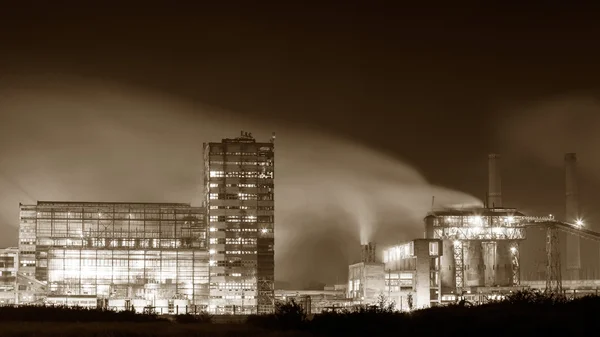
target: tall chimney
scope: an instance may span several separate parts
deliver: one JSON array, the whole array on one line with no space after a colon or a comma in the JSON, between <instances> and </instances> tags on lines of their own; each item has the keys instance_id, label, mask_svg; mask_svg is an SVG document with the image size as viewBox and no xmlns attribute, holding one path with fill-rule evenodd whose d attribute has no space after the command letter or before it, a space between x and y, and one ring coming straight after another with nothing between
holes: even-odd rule
<instances>
[{"instance_id":1,"label":"tall chimney","mask_svg":"<svg viewBox=\"0 0 600 337\"><path fill-rule=\"evenodd\" d=\"M487 203L487 207L490 208L502 207L501 179L500 170L498 166L500 158L500 154L488 154L488 188Z\"/></svg>"},{"instance_id":2,"label":"tall chimney","mask_svg":"<svg viewBox=\"0 0 600 337\"><path fill-rule=\"evenodd\" d=\"M376 247L374 243L369 242L368 244L364 245L361 246L361 262L368 263L375 263L376 261Z\"/></svg>"},{"instance_id":3,"label":"tall chimney","mask_svg":"<svg viewBox=\"0 0 600 337\"><path fill-rule=\"evenodd\" d=\"M576 223L580 218L580 212L578 198L577 167L577 157L575 153L567 153L564 158L565 164L565 215L567 223ZM567 246L567 268L570 272L572 278L579 278L579 271L581 267L580 254L580 239L577 235L567 234L567 238L566 242Z\"/></svg>"}]
</instances>

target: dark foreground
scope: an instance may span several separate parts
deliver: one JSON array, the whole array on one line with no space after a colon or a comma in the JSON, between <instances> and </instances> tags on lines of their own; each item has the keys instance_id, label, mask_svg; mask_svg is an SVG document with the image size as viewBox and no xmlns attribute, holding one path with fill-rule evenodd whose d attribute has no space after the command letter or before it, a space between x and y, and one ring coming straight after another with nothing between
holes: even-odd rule
<instances>
[{"instance_id":1,"label":"dark foreground","mask_svg":"<svg viewBox=\"0 0 600 337\"><path fill-rule=\"evenodd\" d=\"M311 320L307 320L300 306L293 303L278 306L278 312L271 316L250 317L244 324L214 324L209 315L191 316L179 316L172 322L156 316L76 309L34 307L12 308L0 308L0 336L83 336L109 337L116 336L287 336L478 336L486 337L495 336L595 336L600 330L600 297L588 297L569 301L562 298L529 292L515 294L504 301L477 306L457 305L417 311L407 314L394 312L392 307L382 302L379 306L350 311L317 315Z\"/></svg>"}]
</instances>

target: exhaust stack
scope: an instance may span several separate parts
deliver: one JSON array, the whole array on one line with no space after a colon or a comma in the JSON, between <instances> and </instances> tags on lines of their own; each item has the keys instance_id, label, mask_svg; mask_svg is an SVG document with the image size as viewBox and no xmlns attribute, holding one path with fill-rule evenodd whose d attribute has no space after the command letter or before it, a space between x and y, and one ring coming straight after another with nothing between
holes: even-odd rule
<instances>
[{"instance_id":1,"label":"exhaust stack","mask_svg":"<svg viewBox=\"0 0 600 337\"><path fill-rule=\"evenodd\" d=\"M364 245L361 246L361 262L366 263L375 263L376 261L376 245L373 243L369 242L368 244Z\"/></svg>"},{"instance_id":2,"label":"exhaust stack","mask_svg":"<svg viewBox=\"0 0 600 337\"><path fill-rule=\"evenodd\" d=\"M487 207L490 208L498 208L502 207L501 179L501 176L499 166L500 154L488 154L488 184Z\"/></svg>"},{"instance_id":3,"label":"exhaust stack","mask_svg":"<svg viewBox=\"0 0 600 337\"><path fill-rule=\"evenodd\" d=\"M565 166L565 199L566 205L565 214L567 223L577 223L580 219L580 212L578 198L577 165L577 158L576 153L567 153L564 158ZM579 271L581 268L580 245L580 239L577 235L567 234L567 238L566 242L567 246L567 254L566 258L567 262L567 268L570 272L572 278L579 278Z\"/></svg>"}]
</instances>

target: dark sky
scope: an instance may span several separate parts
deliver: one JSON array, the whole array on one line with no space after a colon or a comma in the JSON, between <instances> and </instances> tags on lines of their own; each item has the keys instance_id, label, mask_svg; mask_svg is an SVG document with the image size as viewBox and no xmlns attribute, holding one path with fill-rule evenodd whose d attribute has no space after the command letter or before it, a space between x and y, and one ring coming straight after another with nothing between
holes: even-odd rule
<instances>
[{"instance_id":1,"label":"dark sky","mask_svg":"<svg viewBox=\"0 0 600 337\"><path fill-rule=\"evenodd\" d=\"M271 5L221 6L179 5L112 8L58 1L43 5L35 1L19 1L0 10L0 169L3 191L1 211L3 245L15 245L18 203L47 199L134 199L144 201L196 201L201 157L194 157L202 142L237 135L238 130L267 121L285 139L287 130L317 130L341 141L351 141L413 168L424 181L481 198L486 192L486 153L502 152L505 203L533 214L563 214L563 152L578 152L581 165L581 198L590 226L600 230L599 202L594 192L599 186L600 159L598 155L600 116L600 52L597 41L600 31L596 9L563 5L550 8L485 6L429 9L400 8L344 2L315 5ZM334 231L302 237L297 227L278 223L290 238L298 235L296 255L305 255L315 243L333 256L330 264L311 269L299 262L298 273L279 276L302 279L307 272L322 274L327 283L343 275L354 241ZM301 175L312 171L311 181L337 182L331 173L320 175L320 165L305 168L297 161L312 158L306 151L303 158L290 156L280 167L289 168L281 196L293 198L303 193ZM345 150L347 162L334 168L344 177L343 168L354 173L349 179L370 183L374 170L359 175L352 158L378 166L389 159L373 158L353 146ZM300 135L282 140L281 151L304 141ZM398 236L419 235L418 224ZM358 189L367 200L376 192ZM331 222L320 215L308 222ZM312 150L322 151L317 141Z\"/></svg>"}]
</instances>

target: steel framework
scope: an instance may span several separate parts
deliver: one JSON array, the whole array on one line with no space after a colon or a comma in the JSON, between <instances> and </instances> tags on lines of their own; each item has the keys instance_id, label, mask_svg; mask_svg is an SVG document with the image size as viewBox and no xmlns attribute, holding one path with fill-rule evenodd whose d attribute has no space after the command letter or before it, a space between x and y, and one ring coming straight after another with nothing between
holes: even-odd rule
<instances>
[{"instance_id":1,"label":"steel framework","mask_svg":"<svg viewBox=\"0 0 600 337\"><path fill-rule=\"evenodd\" d=\"M550 292L562 294L562 281L560 257L559 246L559 242L557 230L554 226L548 226L546 229L546 252L547 256L546 267L546 292Z\"/></svg>"},{"instance_id":2,"label":"steel framework","mask_svg":"<svg viewBox=\"0 0 600 337\"><path fill-rule=\"evenodd\" d=\"M458 240L453 242L453 247L455 266L455 282L458 293L461 293L464 286L464 261L463 242Z\"/></svg>"},{"instance_id":3,"label":"steel framework","mask_svg":"<svg viewBox=\"0 0 600 337\"><path fill-rule=\"evenodd\" d=\"M518 286L520 283L520 262L519 247L519 243L515 241L510 243L511 262L512 270L512 278L511 276L513 286Z\"/></svg>"}]
</instances>

